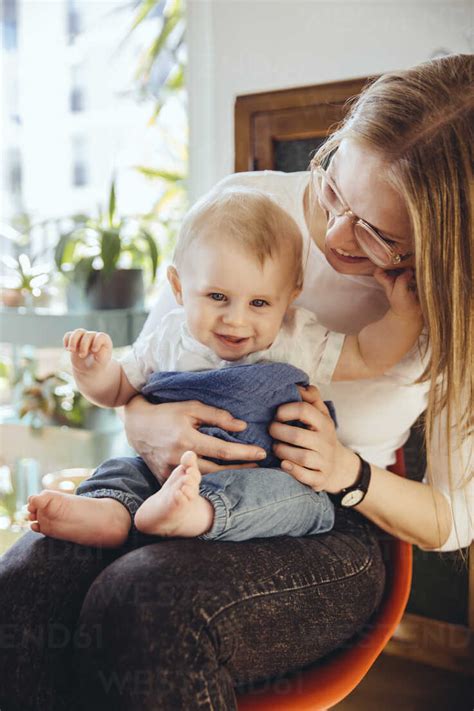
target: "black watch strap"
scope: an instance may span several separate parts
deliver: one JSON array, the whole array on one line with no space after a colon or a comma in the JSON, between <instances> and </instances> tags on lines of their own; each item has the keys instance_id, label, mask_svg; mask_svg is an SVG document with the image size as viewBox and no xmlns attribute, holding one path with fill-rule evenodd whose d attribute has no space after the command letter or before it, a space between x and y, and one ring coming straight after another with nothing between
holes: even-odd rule
<instances>
[{"instance_id":1,"label":"black watch strap","mask_svg":"<svg viewBox=\"0 0 474 711\"><path fill-rule=\"evenodd\" d=\"M359 475L356 483L349 487L342 489L340 493L337 496L339 504L345 508L351 508L361 503L365 497L371 480L371 468L369 464L356 453L360 461Z\"/></svg>"}]
</instances>

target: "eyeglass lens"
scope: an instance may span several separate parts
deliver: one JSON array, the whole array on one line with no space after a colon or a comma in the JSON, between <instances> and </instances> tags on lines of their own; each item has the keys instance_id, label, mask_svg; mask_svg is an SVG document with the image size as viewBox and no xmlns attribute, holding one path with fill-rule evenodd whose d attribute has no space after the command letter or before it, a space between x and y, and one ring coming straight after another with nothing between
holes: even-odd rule
<instances>
[{"instance_id":1,"label":"eyeglass lens","mask_svg":"<svg viewBox=\"0 0 474 711\"><path fill-rule=\"evenodd\" d=\"M394 265L394 255L392 249L380 239L373 234L360 222L354 222L353 226L354 234L361 249L366 253L367 257L380 267L387 267ZM334 216L340 216L345 212L347 208L341 200L333 187L326 177L318 171L317 178L318 195L324 209L331 213Z\"/></svg>"}]
</instances>

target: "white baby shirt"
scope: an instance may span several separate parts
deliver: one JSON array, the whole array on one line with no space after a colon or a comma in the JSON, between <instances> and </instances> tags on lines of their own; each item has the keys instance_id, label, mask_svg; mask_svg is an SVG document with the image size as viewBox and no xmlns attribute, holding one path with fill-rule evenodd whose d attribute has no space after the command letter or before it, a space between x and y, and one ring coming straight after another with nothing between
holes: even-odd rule
<instances>
[{"instance_id":1,"label":"white baby shirt","mask_svg":"<svg viewBox=\"0 0 474 711\"><path fill-rule=\"evenodd\" d=\"M303 370L308 376L311 383L329 383L341 352L345 335L330 331L320 324L313 312L303 308L292 307L287 311L280 330L275 340L268 349L252 353L238 360L228 361L220 359L211 349L197 341L190 333L186 323L184 308L177 308L166 314L152 332L145 337L138 340L120 362L129 381L135 389L140 390L151 373L159 371L194 371L216 369L235 365L252 364L260 362L284 362Z\"/></svg>"}]
</instances>

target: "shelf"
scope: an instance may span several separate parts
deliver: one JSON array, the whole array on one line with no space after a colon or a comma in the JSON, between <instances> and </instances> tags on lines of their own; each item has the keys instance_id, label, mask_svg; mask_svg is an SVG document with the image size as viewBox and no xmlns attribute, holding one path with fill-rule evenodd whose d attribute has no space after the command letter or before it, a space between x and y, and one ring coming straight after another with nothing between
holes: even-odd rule
<instances>
[{"instance_id":1,"label":"shelf","mask_svg":"<svg viewBox=\"0 0 474 711\"><path fill-rule=\"evenodd\" d=\"M41 474L72 467L95 468L106 459L122 456L134 456L127 442L123 430L123 425L118 417L114 416L107 429L92 430L60 426L46 425L37 430L21 422L6 421L0 422L0 437L2 453L2 460L14 473L19 459L26 458L36 460Z\"/></svg>"},{"instance_id":2,"label":"shelf","mask_svg":"<svg viewBox=\"0 0 474 711\"><path fill-rule=\"evenodd\" d=\"M141 330L148 314L144 309L133 310L126 309L80 312L53 311L48 309L8 308L2 307L0 311L0 341L4 343L10 343L17 346L28 345L45 348L50 347L62 348L62 340L65 332L80 327L90 330L107 332L111 337L116 348L127 346L134 342Z\"/></svg>"}]
</instances>

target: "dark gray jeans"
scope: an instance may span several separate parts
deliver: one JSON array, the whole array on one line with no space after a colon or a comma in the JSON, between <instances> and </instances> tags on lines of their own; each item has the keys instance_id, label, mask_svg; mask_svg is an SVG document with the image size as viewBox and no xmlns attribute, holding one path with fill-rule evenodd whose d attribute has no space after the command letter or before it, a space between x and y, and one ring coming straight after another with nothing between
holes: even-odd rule
<instances>
[{"instance_id":1,"label":"dark gray jeans","mask_svg":"<svg viewBox=\"0 0 474 711\"><path fill-rule=\"evenodd\" d=\"M0 711L210 711L236 711L234 687L278 676L309 664L344 644L365 625L379 602L384 587L385 569L375 528L356 512L337 510L334 530L327 533L303 538L284 537L252 540L244 543L131 537L128 545L118 550L95 549L53 539L29 531L0 560Z\"/></svg>"}]
</instances>

